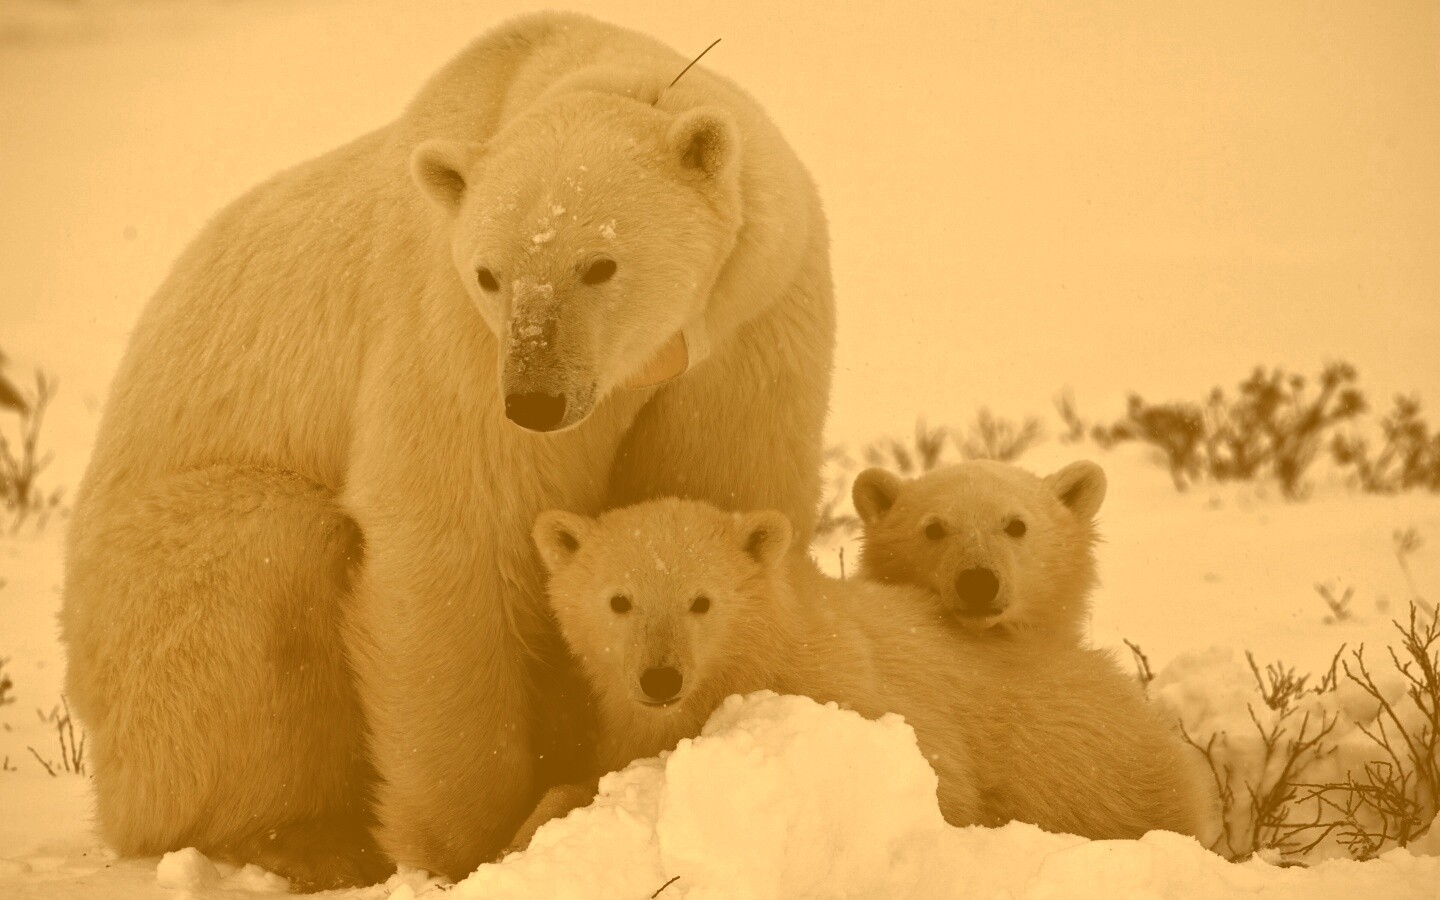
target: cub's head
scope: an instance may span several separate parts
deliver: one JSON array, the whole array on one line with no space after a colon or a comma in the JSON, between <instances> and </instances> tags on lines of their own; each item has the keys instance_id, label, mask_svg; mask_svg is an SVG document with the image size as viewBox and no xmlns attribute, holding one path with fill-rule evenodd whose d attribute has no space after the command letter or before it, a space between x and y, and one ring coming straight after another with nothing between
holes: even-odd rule
<instances>
[{"instance_id":1,"label":"cub's head","mask_svg":"<svg viewBox=\"0 0 1440 900\"><path fill-rule=\"evenodd\" d=\"M913 584L931 589L961 622L976 629L1030 630L1079 639L1088 610L1088 595L1097 581L1093 545L1097 539L1094 521L1105 495L1107 482L1101 467L1088 461L1076 462L1042 479L1011 465L990 461L972 461L942 468L910 481L878 468L862 472L853 486L854 505L865 526L861 565L865 575L882 581Z\"/></svg>"},{"instance_id":2,"label":"cub's head","mask_svg":"<svg viewBox=\"0 0 1440 900\"><path fill-rule=\"evenodd\" d=\"M720 107L699 107L676 113L651 106L647 98L575 85L549 93L482 145L444 140L424 142L412 152L412 178L449 220L453 261L476 309L498 340L499 381L508 418L520 426L539 433L572 427L583 421L607 393L642 369L689 320L702 313L721 268L734 247L741 222L740 135L733 118Z\"/></svg>"},{"instance_id":3,"label":"cub's head","mask_svg":"<svg viewBox=\"0 0 1440 900\"><path fill-rule=\"evenodd\" d=\"M776 618L771 611L784 582L783 559L791 541L791 526L784 515L773 510L731 515L702 503L667 498L609 512L595 519L553 510L538 516L532 535L549 575L548 594L561 631L605 705L655 717L696 712L703 718L740 677Z\"/></svg>"}]
</instances>

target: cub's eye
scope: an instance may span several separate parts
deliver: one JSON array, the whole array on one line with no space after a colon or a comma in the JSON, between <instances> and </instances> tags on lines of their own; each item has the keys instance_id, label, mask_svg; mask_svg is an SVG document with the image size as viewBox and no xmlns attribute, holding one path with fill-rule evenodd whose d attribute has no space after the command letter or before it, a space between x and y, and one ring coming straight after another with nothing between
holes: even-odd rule
<instances>
[{"instance_id":1,"label":"cub's eye","mask_svg":"<svg viewBox=\"0 0 1440 900\"><path fill-rule=\"evenodd\" d=\"M599 285L609 280L616 273L617 265L614 260L607 258L600 258L591 263L582 276L583 283L587 285Z\"/></svg>"},{"instance_id":2,"label":"cub's eye","mask_svg":"<svg viewBox=\"0 0 1440 900\"><path fill-rule=\"evenodd\" d=\"M704 595L698 595L692 602L690 606L690 612L698 614L702 614L706 612L710 609L711 603L710 599Z\"/></svg>"},{"instance_id":3,"label":"cub's eye","mask_svg":"<svg viewBox=\"0 0 1440 900\"><path fill-rule=\"evenodd\" d=\"M477 270L476 276L478 283L483 290L493 293L498 291L500 287L499 283L492 271L487 268L481 268Z\"/></svg>"},{"instance_id":4,"label":"cub's eye","mask_svg":"<svg viewBox=\"0 0 1440 900\"><path fill-rule=\"evenodd\" d=\"M1027 532L1027 527L1025 522L1017 517L1009 520L1004 529L1006 533L1012 537L1017 538L1023 537Z\"/></svg>"},{"instance_id":5,"label":"cub's eye","mask_svg":"<svg viewBox=\"0 0 1440 900\"><path fill-rule=\"evenodd\" d=\"M617 613L627 613L632 607L632 603L627 597L618 594L611 597L609 603L612 610Z\"/></svg>"},{"instance_id":6,"label":"cub's eye","mask_svg":"<svg viewBox=\"0 0 1440 900\"><path fill-rule=\"evenodd\" d=\"M927 539L934 541L940 540L944 538L946 534L944 526L940 522L933 521L926 525L924 532Z\"/></svg>"}]
</instances>

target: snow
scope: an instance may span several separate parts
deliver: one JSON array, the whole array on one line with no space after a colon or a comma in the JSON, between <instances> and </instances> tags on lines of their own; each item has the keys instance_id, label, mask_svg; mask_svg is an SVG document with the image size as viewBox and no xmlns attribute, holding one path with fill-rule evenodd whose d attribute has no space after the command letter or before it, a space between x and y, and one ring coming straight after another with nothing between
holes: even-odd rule
<instances>
[{"instance_id":1,"label":"snow","mask_svg":"<svg viewBox=\"0 0 1440 900\"><path fill-rule=\"evenodd\" d=\"M734 77L765 105L816 177L830 224L840 326L829 440L855 448L877 436L907 432L918 415L959 426L983 403L1011 417L1047 410L1052 395L1069 384L1087 418L1120 413L1125 392L1192 399L1264 362L1312 372L1323 358L1350 358L1375 403L1400 390L1440 403L1440 315L1436 311L1440 120L1417 113L1440 105L1433 69L1440 39L1423 5L1292 10L1243 3L1025 12L1002 0L932 5L903 17L868 3L814 10L752 1L674 5L582 0L574 6L696 49L725 36L704 64ZM184 245L222 204L267 176L393 118L423 79L472 36L531 3L253 0L244 4L166 0L0 0L0 249L0 341L18 381L37 364L61 377L42 440L56 453L41 482L73 492L93 442L100 405L134 319ZM995 829L953 829L938 818L928 769L901 721L870 722L802 700L762 695L729 702L694 742L606 777L596 803L542 829L530 850L483 868L447 893L463 897L647 897L675 876L660 897L802 896L1211 897L1434 897L1440 832L1363 864L1335 858L1304 868L1228 863L1178 835L1096 843L1016 824ZM1255 693L1244 650L1319 677L1342 642L1379 662L1411 595L1440 596L1440 501L1433 495L1361 496L1319 471L1313 496L1294 504L1263 483L1175 490L1144 449L1046 441L1021 461L1042 472L1087 455L1109 474L1093 640L1128 657L1123 638L1142 646L1158 673L1150 691L1198 735L1221 732L1242 775L1259 765L1248 709L1274 721ZM58 737L64 670L57 630L64 513L0 538L0 648L15 700L0 710L0 897L109 898L279 896L275 878L180 850L161 859L117 860L91 831L90 779L65 771ZM1331 777L1374 756L1357 724L1373 720L1373 703L1346 687L1302 702L1317 715L1339 713L1333 754L1315 762L1309 777ZM424 873L404 870L385 884L338 895L365 900L443 895ZM1329 622L1315 585L1355 589L1350 619ZM829 571L858 555L854 541L830 540L814 550ZM1393 534L1413 527L1426 542L1400 569ZM1396 681L1377 664L1384 691L1395 697Z\"/></svg>"},{"instance_id":2,"label":"snow","mask_svg":"<svg viewBox=\"0 0 1440 900\"><path fill-rule=\"evenodd\" d=\"M165 854L156 867L155 876L157 886L190 891L201 889L221 887L227 890L259 893L284 891L288 889L287 881L254 865L239 867L213 862L193 847Z\"/></svg>"},{"instance_id":3,"label":"snow","mask_svg":"<svg viewBox=\"0 0 1440 900\"><path fill-rule=\"evenodd\" d=\"M595 805L543 826L529 851L481 868L450 892L456 898L644 898L667 883L662 896L699 900L711 898L784 898L1141 897L1210 897L1264 891L1267 897L1314 897L1359 886L1389 897L1428 896L1423 888L1440 876L1440 859L1393 852L1365 865L1327 863L1311 869L1278 868L1258 860L1242 865L1229 864L1190 838L1157 831L1139 841L1089 841L1017 823L999 829L955 828L943 822L935 798L936 776L921 756L912 730L896 715L872 722L831 705L762 691L746 698L730 697L696 737L660 759L641 760L603 780Z\"/></svg>"}]
</instances>

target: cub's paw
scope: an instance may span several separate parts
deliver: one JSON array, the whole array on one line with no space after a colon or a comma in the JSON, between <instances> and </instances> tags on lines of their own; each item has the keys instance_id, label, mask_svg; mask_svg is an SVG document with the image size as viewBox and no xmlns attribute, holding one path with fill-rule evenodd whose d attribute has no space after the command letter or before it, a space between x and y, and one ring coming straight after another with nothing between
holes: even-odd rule
<instances>
[{"instance_id":1,"label":"cub's paw","mask_svg":"<svg viewBox=\"0 0 1440 900\"><path fill-rule=\"evenodd\" d=\"M594 799L598 789L596 780L587 782L562 785L550 788L542 797L536 808L520 826L511 841L501 853L501 857L526 849L537 830L550 820L563 817L573 810L589 805Z\"/></svg>"}]
</instances>

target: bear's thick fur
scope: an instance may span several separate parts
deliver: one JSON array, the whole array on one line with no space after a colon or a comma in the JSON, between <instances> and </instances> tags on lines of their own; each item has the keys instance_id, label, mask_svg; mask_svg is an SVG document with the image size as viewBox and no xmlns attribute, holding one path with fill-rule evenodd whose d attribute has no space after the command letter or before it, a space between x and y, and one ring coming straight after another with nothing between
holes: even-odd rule
<instances>
[{"instance_id":1,"label":"bear's thick fur","mask_svg":"<svg viewBox=\"0 0 1440 900\"><path fill-rule=\"evenodd\" d=\"M552 510L538 518L534 537L550 571L549 592L560 628L588 676L600 711L600 768L607 771L674 746L680 738L695 736L725 695L767 689L835 702L873 718L890 711L904 716L939 777L939 808L950 823L999 825L1014 819L1096 839L1136 838L1155 828L1193 835L1209 834L1214 811L1213 784L1202 762L1106 653L1053 642L1001 641L956 624L927 589L825 577L802 552L790 552L790 526L779 512L725 513L704 503L666 499L606 513L597 519ZM575 785L551 792L514 841L521 846L543 821L587 800L587 791Z\"/></svg>"},{"instance_id":2,"label":"bear's thick fur","mask_svg":"<svg viewBox=\"0 0 1440 900\"><path fill-rule=\"evenodd\" d=\"M571 718L560 643L546 615L530 529L538 512L555 506L589 512L665 494L704 499L728 508L779 507L807 534L814 524L834 336L825 224L812 180L756 102L729 82L698 67L667 88L689 59L644 36L578 15L540 14L517 18L479 39L431 79L397 121L260 185L221 212L186 251L141 318L113 386L70 530L62 623L69 656L68 693L90 734L100 832L120 853L146 855L191 845L220 858L262 864L309 888L382 878L395 861L459 878L496 853L548 784L573 777L581 752L553 724ZM617 389L699 320L712 346L704 363L658 389Z\"/></svg>"},{"instance_id":3,"label":"bear's thick fur","mask_svg":"<svg viewBox=\"0 0 1440 900\"><path fill-rule=\"evenodd\" d=\"M933 591L958 621L975 630L1021 638L1081 644L1088 621L1089 596L1098 582L1093 546L1099 540L1094 521L1106 493L1107 481L1102 468L1089 461L1077 461L1042 479L1014 465L988 460L976 460L945 466L909 481L878 467L860 472L852 488L853 503L864 525L859 577L875 581L919 586Z\"/></svg>"}]
</instances>

